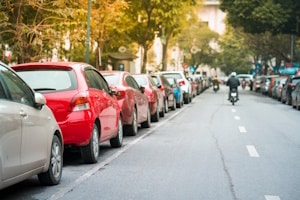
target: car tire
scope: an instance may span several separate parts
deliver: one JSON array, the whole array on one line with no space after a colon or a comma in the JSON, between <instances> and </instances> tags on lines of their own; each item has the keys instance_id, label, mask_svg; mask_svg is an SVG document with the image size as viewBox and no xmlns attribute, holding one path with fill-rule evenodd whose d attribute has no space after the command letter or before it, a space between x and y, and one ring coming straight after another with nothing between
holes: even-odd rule
<instances>
[{"instance_id":1,"label":"car tire","mask_svg":"<svg viewBox=\"0 0 300 200\"><path fill-rule=\"evenodd\" d=\"M49 166L47 172L39 174L38 177L42 185L56 185L60 182L62 174L63 166L63 147L61 142L57 136L55 134L53 137L51 148Z\"/></svg>"},{"instance_id":2,"label":"car tire","mask_svg":"<svg viewBox=\"0 0 300 200\"><path fill-rule=\"evenodd\" d=\"M150 128L151 124L151 116L149 107L148 105L147 114L147 120L141 123L141 127L144 128Z\"/></svg>"},{"instance_id":3,"label":"car tire","mask_svg":"<svg viewBox=\"0 0 300 200\"><path fill-rule=\"evenodd\" d=\"M158 122L159 121L160 113L159 115L158 105L155 113L155 114L151 116L151 122Z\"/></svg>"},{"instance_id":4,"label":"car tire","mask_svg":"<svg viewBox=\"0 0 300 200\"><path fill-rule=\"evenodd\" d=\"M121 147L123 142L123 134L122 121L122 117L120 116L119 115L118 124L117 136L111 139L110 138L110 143L111 147L116 148Z\"/></svg>"},{"instance_id":5,"label":"car tire","mask_svg":"<svg viewBox=\"0 0 300 200\"><path fill-rule=\"evenodd\" d=\"M137 114L135 106L133 110L133 115L131 124L129 125L125 125L124 127L124 131L125 135L132 136L133 136L137 135L138 129L137 118Z\"/></svg>"},{"instance_id":6,"label":"car tire","mask_svg":"<svg viewBox=\"0 0 300 200\"><path fill-rule=\"evenodd\" d=\"M173 106L171 108L172 111L176 110L176 100L174 96L173 99Z\"/></svg>"},{"instance_id":7,"label":"car tire","mask_svg":"<svg viewBox=\"0 0 300 200\"><path fill-rule=\"evenodd\" d=\"M164 112L167 113L169 112L169 106L168 99L165 99L164 106Z\"/></svg>"},{"instance_id":8,"label":"car tire","mask_svg":"<svg viewBox=\"0 0 300 200\"><path fill-rule=\"evenodd\" d=\"M97 125L95 123L92 130L92 133L90 141L88 145L81 147L81 152L82 158L85 164L86 163L97 163L98 158L99 154L100 147L99 144L99 130Z\"/></svg>"}]
</instances>

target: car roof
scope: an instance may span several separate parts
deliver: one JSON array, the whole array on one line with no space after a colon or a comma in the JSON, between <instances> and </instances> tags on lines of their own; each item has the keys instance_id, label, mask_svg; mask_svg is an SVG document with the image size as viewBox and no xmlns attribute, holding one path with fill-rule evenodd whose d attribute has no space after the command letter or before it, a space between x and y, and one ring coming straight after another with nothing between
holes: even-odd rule
<instances>
[{"instance_id":1,"label":"car roof","mask_svg":"<svg viewBox=\"0 0 300 200\"><path fill-rule=\"evenodd\" d=\"M19 70L32 68L39 69L39 68L42 69L46 68L53 69L60 69L64 68L66 69L75 68L79 68L84 66L88 66L93 67L89 65L89 64L81 62L29 62L31 63L27 63L19 64L11 66L13 69L17 69Z\"/></svg>"}]
</instances>

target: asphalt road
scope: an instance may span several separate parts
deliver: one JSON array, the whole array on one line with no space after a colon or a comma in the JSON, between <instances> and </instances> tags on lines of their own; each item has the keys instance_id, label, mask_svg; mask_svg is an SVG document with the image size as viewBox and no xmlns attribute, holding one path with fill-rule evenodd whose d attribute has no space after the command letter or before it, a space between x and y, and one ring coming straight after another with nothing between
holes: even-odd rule
<instances>
[{"instance_id":1,"label":"asphalt road","mask_svg":"<svg viewBox=\"0 0 300 200\"><path fill-rule=\"evenodd\" d=\"M233 107L227 100L227 88L223 85L220 91L214 93L211 88L193 99L192 103L169 113L157 123L152 123L152 127L148 129L140 129L138 135L134 137L125 137L124 146L118 149L111 149L108 143L101 144L101 153L98 164L89 165L83 164L77 153L65 154L62 182L58 186L48 187L40 186L37 178L33 177L19 184L0 191L0 199L77 200L81 199L98 200L163 200L167 199L175 200L300 200L300 112L275 100L257 93L240 89L240 101Z\"/></svg>"}]
</instances>

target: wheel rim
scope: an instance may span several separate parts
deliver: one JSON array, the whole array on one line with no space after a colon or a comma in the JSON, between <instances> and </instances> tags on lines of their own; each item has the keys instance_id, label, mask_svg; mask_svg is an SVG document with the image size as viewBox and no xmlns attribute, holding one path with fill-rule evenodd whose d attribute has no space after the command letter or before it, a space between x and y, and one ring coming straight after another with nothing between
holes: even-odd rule
<instances>
[{"instance_id":1,"label":"wheel rim","mask_svg":"<svg viewBox=\"0 0 300 200\"><path fill-rule=\"evenodd\" d=\"M51 152L51 167L52 173L55 178L59 178L61 174L62 166L62 162L61 147L58 142L55 142L52 147Z\"/></svg>"},{"instance_id":2,"label":"wheel rim","mask_svg":"<svg viewBox=\"0 0 300 200\"><path fill-rule=\"evenodd\" d=\"M118 123L118 136L120 143L122 143L123 137L122 121L122 120L120 115Z\"/></svg>"},{"instance_id":3,"label":"wheel rim","mask_svg":"<svg viewBox=\"0 0 300 200\"><path fill-rule=\"evenodd\" d=\"M137 133L138 128L137 125L137 115L135 110L134 109L133 116L133 120L132 124L134 133Z\"/></svg>"},{"instance_id":4,"label":"wheel rim","mask_svg":"<svg viewBox=\"0 0 300 200\"><path fill-rule=\"evenodd\" d=\"M95 124L95 128L93 130L92 140L93 148L92 146L93 150L93 153L96 159L98 157L99 153L99 146L98 131L96 126Z\"/></svg>"}]
</instances>

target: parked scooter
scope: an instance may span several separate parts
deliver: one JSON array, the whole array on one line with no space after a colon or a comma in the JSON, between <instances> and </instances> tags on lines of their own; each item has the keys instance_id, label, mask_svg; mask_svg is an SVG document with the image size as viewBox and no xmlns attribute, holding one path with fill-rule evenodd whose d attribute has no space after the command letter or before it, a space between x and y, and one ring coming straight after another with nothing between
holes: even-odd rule
<instances>
[{"instance_id":1,"label":"parked scooter","mask_svg":"<svg viewBox=\"0 0 300 200\"><path fill-rule=\"evenodd\" d=\"M233 88L230 93L230 96L229 101L233 104L231 105L235 105L235 103L236 103L238 99L237 98L237 90Z\"/></svg>"}]
</instances>

